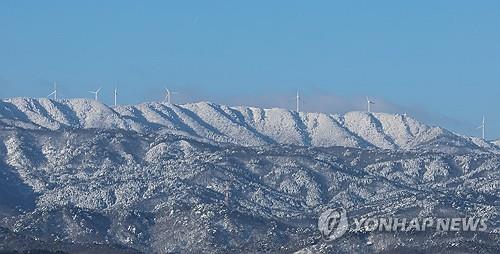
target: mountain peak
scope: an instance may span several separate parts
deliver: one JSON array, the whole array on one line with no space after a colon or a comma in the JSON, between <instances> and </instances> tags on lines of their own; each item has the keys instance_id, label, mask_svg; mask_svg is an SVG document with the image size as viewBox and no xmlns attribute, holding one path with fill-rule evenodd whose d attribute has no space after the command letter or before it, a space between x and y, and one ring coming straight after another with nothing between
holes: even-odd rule
<instances>
[{"instance_id":1,"label":"mountain peak","mask_svg":"<svg viewBox=\"0 0 500 254\"><path fill-rule=\"evenodd\" d=\"M169 131L217 142L232 143L245 146L259 146L273 144L282 144L319 147L342 146L346 147L387 149L446 148L466 150L497 149L495 144L455 134L442 128L425 125L406 115L382 113L372 113L357 111L347 113L343 115L319 113L298 112L280 108L266 109L242 106L232 107L205 101L181 105L158 102L149 102L133 105L110 107L98 101L87 99L66 99L60 100L24 98L12 98L0 101L0 121L4 126L21 128L58 130L67 128L86 129L94 128L113 129L113 128L143 133L154 131Z\"/></svg>"}]
</instances>

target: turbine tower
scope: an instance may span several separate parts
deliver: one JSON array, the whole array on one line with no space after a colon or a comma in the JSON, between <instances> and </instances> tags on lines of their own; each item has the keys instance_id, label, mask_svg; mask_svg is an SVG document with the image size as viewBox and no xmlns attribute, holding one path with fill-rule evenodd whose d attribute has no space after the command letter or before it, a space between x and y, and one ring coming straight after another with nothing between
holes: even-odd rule
<instances>
[{"instance_id":1,"label":"turbine tower","mask_svg":"<svg viewBox=\"0 0 500 254\"><path fill-rule=\"evenodd\" d=\"M95 100L98 101L98 95L101 89L101 87L95 91L89 91L89 93L93 93L95 96Z\"/></svg>"},{"instance_id":2,"label":"turbine tower","mask_svg":"<svg viewBox=\"0 0 500 254\"><path fill-rule=\"evenodd\" d=\"M371 113L371 105L374 104L376 104L372 101L367 97L366 96L367 105L367 109L368 111L366 112Z\"/></svg>"},{"instance_id":3,"label":"turbine tower","mask_svg":"<svg viewBox=\"0 0 500 254\"><path fill-rule=\"evenodd\" d=\"M476 129L481 129L482 131L482 138L484 141L485 137L485 116L483 115L482 123L481 126L480 126Z\"/></svg>"},{"instance_id":4,"label":"turbine tower","mask_svg":"<svg viewBox=\"0 0 500 254\"><path fill-rule=\"evenodd\" d=\"M57 100L57 85L55 81L54 84L54 89L47 97L53 96L53 99L56 100Z\"/></svg>"},{"instance_id":5,"label":"turbine tower","mask_svg":"<svg viewBox=\"0 0 500 254\"><path fill-rule=\"evenodd\" d=\"M297 90L296 99L296 111L299 112L300 112L300 99L299 90Z\"/></svg>"},{"instance_id":6,"label":"turbine tower","mask_svg":"<svg viewBox=\"0 0 500 254\"><path fill-rule=\"evenodd\" d=\"M114 93L114 106L117 106L117 98L118 92L117 94L117 89L115 86Z\"/></svg>"},{"instance_id":7,"label":"turbine tower","mask_svg":"<svg viewBox=\"0 0 500 254\"><path fill-rule=\"evenodd\" d=\"M169 104L171 104L171 98L172 94L177 94L177 92L171 91L167 88L165 88L165 101Z\"/></svg>"}]
</instances>

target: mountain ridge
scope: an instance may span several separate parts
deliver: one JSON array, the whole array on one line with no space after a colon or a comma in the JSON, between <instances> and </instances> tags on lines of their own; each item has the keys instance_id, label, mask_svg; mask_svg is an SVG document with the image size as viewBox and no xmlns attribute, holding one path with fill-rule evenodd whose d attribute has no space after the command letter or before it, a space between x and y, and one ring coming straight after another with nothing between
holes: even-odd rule
<instances>
[{"instance_id":1,"label":"mountain ridge","mask_svg":"<svg viewBox=\"0 0 500 254\"><path fill-rule=\"evenodd\" d=\"M425 249L424 253L442 253L444 249L451 253L496 253L500 245L499 228L500 195L499 158L495 153L469 153L455 154L426 151L400 151L338 147L319 148L282 145L251 147L219 143L209 144L174 134L152 132L145 134L117 129L69 129L58 131L15 129L1 129L0 134L0 237L0 251L23 251L30 247L69 252L122 253L126 251L146 253L296 253L350 253L354 247L362 253L375 253L402 248ZM336 242L322 242L316 219L330 207L344 207L352 218L388 217L407 218L475 217L487 219L488 229L484 232L395 232L349 232ZM93 247L103 248L103 252L89 251ZM378 244L371 244L374 238Z\"/></svg>"},{"instance_id":2,"label":"mountain ridge","mask_svg":"<svg viewBox=\"0 0 500 254\"><path fill-rule=\"evenodd\" d=\"M394 150L398 149L402 150L421 149L464 151L478 150L499 153L498 144L471 137L463 136L439 127L426 125L407 115L382 113L371 113L356 111L340 114L300 112L279 108L266 109L255 107L236 106L232 107L209 102L190 103L181 105L158 102L148 102L132 105L108 106L98 101L87 99L71 99L55 100L44 98L12 98L0 100L0 123L5 126L33 129L41 129L58 130L67 128L78 129L111 129L115 128L143 133L154 132L172 132L216 142L231 143L246 146L257 146L279 144L319 147L339 146L357 148L374 148Z\"/></svg>"},{"instance_id":3,"label":"mountain ridge","mask_svg":"<svg viewBox=\"0 0 500 254\"><path fill-rule=\"evenodd\" d=\"M230 107L207 102L182 105L156 103L111 107L95 101L82 99L56 101L45 99L16 98L0 102L0 240L0 251L24 251L29 247L69 252L134 253L351 253L354 245L360 253L396 252L402 248L417 249L427 253L457 252L464 253L496 253L500 244L500 191L500 159L493 146L480 139L461 136L442 128L427 126L407 116L378 113L352 112L342 115L296 112L283 109L263 109L252 107ZM488 229L484 232L387 232L346 233L339 242L322 242L317 220L328 208L341 207L347 210L350 218L442 218L471 217L487 219Z\"/></svg>"}]
</instances>

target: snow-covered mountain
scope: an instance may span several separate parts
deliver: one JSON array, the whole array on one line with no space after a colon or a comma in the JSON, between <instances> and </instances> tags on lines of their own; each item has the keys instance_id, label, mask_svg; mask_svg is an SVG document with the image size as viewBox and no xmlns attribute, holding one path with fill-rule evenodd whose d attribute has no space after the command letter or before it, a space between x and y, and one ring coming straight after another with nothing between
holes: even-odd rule
<instances>
[{"instance_id":1,"label":"snow-covered mountain","mask_svg":"<svg viewBox=\"0 0 500 254\"><path fill-rule=\"evenodd\" d=\"M500 246L500 159L497 145L480 139L462 136L438 127L427 126L407 116L378 113L352 112L342 115L296 112L283 109L263 109L247 107L229 107L206 102L182 105L148 103L132 106L109 107L96 101L83 99L61 100L16 98L0 101L0 251L57 250L73 253L350 253L497 253ZM484 232L372 232L348 233L336 242L324 242L316 224L319 215L330 207L344 207L350 215L364 218L397 216L403 218L474 217L487 219L488 230Z\"/></svg>"},{"instance_id":2,"label":"snow-covered mountain","mask_svg":"<svg viewBox=\"0 0 500 254\"><path fill-rule=\"evenodd\" d=\"M200 141L176 134L160 133L139 133L115 129L69 129L61 131L15 129L2 129L0 133L0 251L39 249L62 250L71 253L290 253L297 251L304 253L416 253L497 253L500 243L500 157L491 153L450 153L333 147L323 148L276 145L253 147ZM471 234L459 232L348 233L336 242L323 242L317 226L317 218L326 208L343 206L351 216L373 217L458 217L467 216L488 219L488 231Z\"/></svg>"},{"instance_id":3,"label":"snow-covered mountain","mask_svg":"<svg viewBox=\"0 0 500 254\"><path fill-rule=\"evenodd\" d=\"M319 147L339 146L357 148L401 149L405 150L420 149L450 151L482 151L499 152L497 145L480 139L462 136L439 127L427 126L406 115L379 113L352 112L341 115L297 112L279 108L265 109L250 107L230 107L207 102L178 105L153 102L130 106L109 107L95 100L81 99L60 100L56 101L48 99L14 98L0 101L0 122L5 126L13 126L30 129L47 129L51 130L74 129L117 129L133 131L141 133L174 133L209 141L229 143L246 146L257 146L279 144Z\"/></svg>"},{"instance_id":4,"label":"snow-covered mountain","mask_svg":"<svg viewBox=\"0 0 500 254\"><path fill-rule=\"evenodd\" d=\"M493 145L494 143L495 145L500 147L500 140L496 140L492 141Z\"/></svg>"}]
</instances>

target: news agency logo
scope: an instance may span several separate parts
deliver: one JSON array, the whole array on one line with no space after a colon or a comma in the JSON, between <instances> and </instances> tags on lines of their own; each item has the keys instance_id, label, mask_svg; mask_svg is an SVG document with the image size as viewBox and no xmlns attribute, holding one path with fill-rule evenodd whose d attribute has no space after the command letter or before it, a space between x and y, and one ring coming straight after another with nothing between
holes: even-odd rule
<instances>
[{"instance_id":1,"label":"news agency logo","mask_svg":"<svg viewBox=\"0 0 500 254\"><path fill-rule=\"evenodd\" d=\"M334 209L329 209L322 213L318 221L318 227L323 237L327 241L331 241L341 237L346 233L349 227L347 219L347 214L345 209L341 208L336 208Z\"/></svg>"},{"instance_id":2,"label":"news agency logo","mask_svg":"<svg viewBox=\"0 0 500 254\"><path fill-rule=\"evenodd\" d=\"M322 236L325 241L332 241L341 237L348 232L372 232L376 231L383 232L415 232L433 230L437 232L457 232L461 231L465 232L470 231L474 232L479 231L483 232L487 230L487 222L486 218L465 217L457 218L434 218L430 217L422 218L399 218L395 217L373 218L352 218L353 223L349 224L346 210L342 208L336 208L334 209L328 209L321 214L318 220L318 228Z\"/></svg>"}]
</instances>

